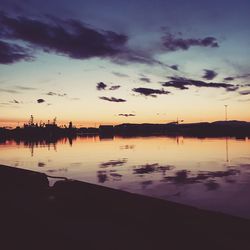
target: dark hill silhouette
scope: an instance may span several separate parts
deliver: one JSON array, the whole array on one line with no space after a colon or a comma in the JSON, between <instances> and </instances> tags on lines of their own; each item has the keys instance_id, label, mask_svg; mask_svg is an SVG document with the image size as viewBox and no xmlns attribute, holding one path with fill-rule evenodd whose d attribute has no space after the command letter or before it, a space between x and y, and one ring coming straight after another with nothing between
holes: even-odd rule
<instances>
[{"instance_id":1,"label":"dark hill silhouette","mask_svg":"<svg viewBox=\"0 0 250 250\"><path fill-rule=\"evenodd\" d=\"M246 136L250 136L250 122L242 121L216 121L211 123L207 122L193 123L181 123L175 122L164 124L152 124L148 123L140 124L130 124L128 123L115 126L115 133L123 135L141 135L146 134L157 135L157 134L193 136L241 136L245 137Z\"/></svg>"}]
</instances>

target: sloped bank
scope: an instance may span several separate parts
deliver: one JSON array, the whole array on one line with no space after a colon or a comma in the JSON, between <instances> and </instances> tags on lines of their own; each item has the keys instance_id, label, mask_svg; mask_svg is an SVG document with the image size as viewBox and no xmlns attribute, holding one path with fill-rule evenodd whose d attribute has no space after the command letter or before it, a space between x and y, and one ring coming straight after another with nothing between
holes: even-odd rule
<instances>
[{"instance_id":1,"label":"sloped bank","mask_svg":"<svg viewBox=\"0 0 250 250\"><path fill-rule=\"evenodd\" d=\"M0 166L0 195L1 199L0 214L0 228L2 249L103 249L107 250L118 249L200 249L249 249L250 243L249 233L250 229L250 221L248 220L213 212L206 211L187 206L117 190L77 181L57 181L53 187L49 187L49 183L46 175L41 173L4 166Z\"/></svg>"}]
</instances>

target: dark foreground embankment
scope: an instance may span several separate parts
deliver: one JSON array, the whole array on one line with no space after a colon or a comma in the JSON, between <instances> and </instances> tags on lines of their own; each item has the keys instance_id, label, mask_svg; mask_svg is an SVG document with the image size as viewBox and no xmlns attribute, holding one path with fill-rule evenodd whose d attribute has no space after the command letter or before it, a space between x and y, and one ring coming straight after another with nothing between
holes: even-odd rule
<instances>
[{"instance_id":1,"label":"dark foreground embankment","mask_svg":"<svg viewBox=\"0 0 250 250\"><path fill-rule=\"evenodd\" d=\"M1 249L84 249L88 250L95 249L114 250L125 249L168 249L172 250L179 249L197 249L201 250L212 249L224 250L249 249L250 243L250 221L243 219L212 212L205 211L186 206L103 187L77 181L58 181L53 187L49 187L46 175L39 173L4 166L0 166L0 221Z\"/></svg>"}]
</instances>

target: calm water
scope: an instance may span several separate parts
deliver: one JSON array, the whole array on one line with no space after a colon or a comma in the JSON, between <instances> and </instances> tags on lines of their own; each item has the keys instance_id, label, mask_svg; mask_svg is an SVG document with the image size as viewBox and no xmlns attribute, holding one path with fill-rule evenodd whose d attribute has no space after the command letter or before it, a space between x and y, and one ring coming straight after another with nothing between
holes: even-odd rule
<instances>
[{"instance_id":1,"label":"calm water","mask_svg":"<svg viewBox=\"0 0 250 250\"><path fill-rule=\"evenodd\" d=\"M61 140L54 144L38 143L37 144L9 141L0 144L0 164L9 165L43 172L49 175L66 177L98 184L137 193L148 195L212 210L220 211L244 217L250 218L250 139L238 140L230 138L217 138L213 139L154 137L121 138L117 137L111 140L101 140L97 137L80 137L72 141L65 139Z\"/></svg>"}]
</instances>

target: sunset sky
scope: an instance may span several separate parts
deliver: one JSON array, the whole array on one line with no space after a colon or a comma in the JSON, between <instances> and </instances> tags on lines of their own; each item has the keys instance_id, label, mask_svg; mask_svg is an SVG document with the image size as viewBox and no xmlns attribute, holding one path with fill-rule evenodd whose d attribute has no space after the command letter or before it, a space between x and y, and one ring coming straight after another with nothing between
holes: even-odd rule
<instances>
[{"instance_id":1,"label":"sunset sky","mask_svg":"<svg viewBox=\"0 0 250 250\"><path fill-rule=\"evenodd\" d=\"M0 126L13 126L28 120L32 113L36 122L51 120L56 116L60 124L71 121L78 126L98 126L102 124L135 123L147 122L154 123L162 123L174 121L177 117L185 122L224 120L224 105L228 105L228 119L250 121L250 19L249 14L250 0L212 0L208 1L194 0L185 1L181 0L105 0L49 0L0 0Z\"/></svg>"}]
</instances>

